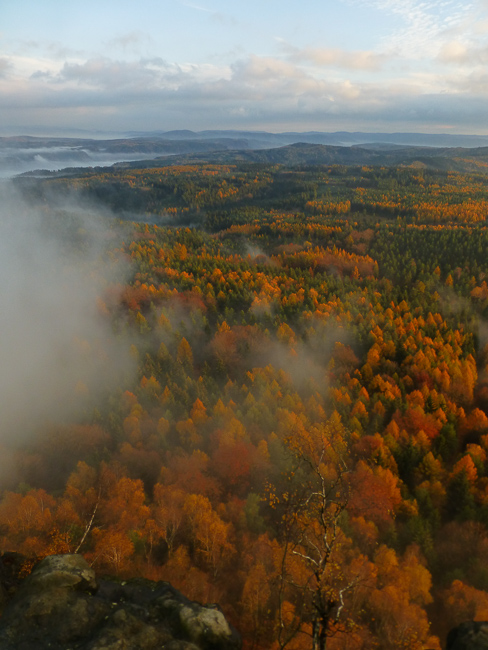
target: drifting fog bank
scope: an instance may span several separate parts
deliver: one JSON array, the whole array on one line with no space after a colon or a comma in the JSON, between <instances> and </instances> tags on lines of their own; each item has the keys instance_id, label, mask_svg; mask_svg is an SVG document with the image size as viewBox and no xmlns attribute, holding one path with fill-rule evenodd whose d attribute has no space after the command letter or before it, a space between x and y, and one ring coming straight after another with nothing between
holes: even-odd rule
<instances>
[{"instance_id":1,"label":"drifting fog bank","mask_svg":"<svg viewBox=\"0 0 488 650\"><path fill-rule=\"evenodd\" d=\"M102 316L97 307L97 296L105 277L97 272L108 227L106 222L87 213L81 207L73 206L62 214L64 221L57 222L48 211L27 205L10 184L4 181L0 185L0 271L2 278L0 293L1 300L0 319L0 400L2 415L0 422L0 443L26 440L47 421L62 421L87 398L95 398L98 391L110 384L122 370L129 368L128 355L115 344L108 319ZM121 273L118 267L114 272Z\"/></svg>"}]
</instances>

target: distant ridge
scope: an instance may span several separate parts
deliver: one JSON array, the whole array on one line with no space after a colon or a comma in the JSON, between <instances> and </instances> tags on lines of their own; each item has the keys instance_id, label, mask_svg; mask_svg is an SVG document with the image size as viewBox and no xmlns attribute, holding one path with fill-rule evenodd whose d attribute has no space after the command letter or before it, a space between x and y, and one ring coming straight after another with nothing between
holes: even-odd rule
<instances>
[{"instance_id":1,"label":"distant ridge","mask_svg":"<svg viewBox=\"0 0 488 650\"><path fill-rule=\"evenodd\" d=\"M322 164L362 164L381 165L418 164L445 170L487 172L488 164L488 136L439 134L337 132L333 133L310 132L306 133L274 133L237 131L204 131L179 130L175 131L131 134L127 137L110 139L43 137L23 135L0 138L0 177L38 170L54 170L83 167L106 167L116 164L139 167L178 161L255 162L289 165Z\"/></svg>"},{"instance_id":2,"label":"distant ridge","mask_svg":"<svg viewBox=\"0 0 488 650\"><path fill-rule=\"evenodd\" d=\"M273 133L262 131L226 130L207 130L196 132L185 130L178 131L159 131L150 133L138 132L133 132L126 134L130 137L155 137L169 139L192 139L196 140L223 139L245 139L252 143L259 143L257 147L252 146L248 148L263 148L293 144L299 142L314 144L337 145L341 146L366 145L378 143L414 146L443 147L456 147L473 148L483 146L488 146L488 136L480 135L404 133L406 132L393 133L373 132L375 133L342 131L336 132L321 132L317 131Z\"/></svg>"}]
</instances>

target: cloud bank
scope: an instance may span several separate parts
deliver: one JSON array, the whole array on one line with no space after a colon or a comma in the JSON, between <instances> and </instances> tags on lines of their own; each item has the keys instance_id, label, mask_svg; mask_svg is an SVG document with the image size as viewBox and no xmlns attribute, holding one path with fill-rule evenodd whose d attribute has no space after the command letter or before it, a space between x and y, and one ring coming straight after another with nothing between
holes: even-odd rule
<instances>
[{"instance_id":1,"label":"cloud bank","mask_svg":"<svg viewBox=\"0 0 488 650\"><path fill-rule=\"evenodd\" d=\"M488 6L484 0L470 3L459 0L343 0L339 4L349 9L351 25L342 25L347 38L340 48L328 31L322 43L297 31L282 37L265 33L258 14L253 19L259 39L250 33L251 44L262 43L262 50L244 49L240 41L244 27L233 15L226 15L226 31L237 37L234 50L220 51L218 42L208 44L208 52L194 60L178 58L135 24L133 29L108 37L98 52L84 53L60 43L42 46L37 42L0 55L0 123L13 128L29 127L115 131L190 128L264 128L268 130L362 129L476 132L487 133L484 107L488 91L484 80L488 49ZM219 2L210 2L208 7L193 3L180 3L180 7L214 23ZM371 17L371 24L362 26L354 23L355 12ZM306 21L310 28L313 17L297 11L297 23Z\"/></svg>"},{"instance_id":2,"label":"cloud bank","mask_svg":"<svg viewBox=\"0 0 488 650\"><path fill-rule=\"evenodd\" d=\"M1 181L0 187L0 271L2 278L0 321L0 357L2 361L0 372L0 398L2 417L0 423L0 443L23 441L48 422L60 422L103 389L118 379L120 370L130 368L129 355L114 346L110 325L97 309L97 296L100 289L92 275L101 250L99 243L105 229L101 222L80 208L64 204L64 225L26 204L7 181ZM73 239L78 239L82 246L73 246Z\"/></svg>"}]
</instances>

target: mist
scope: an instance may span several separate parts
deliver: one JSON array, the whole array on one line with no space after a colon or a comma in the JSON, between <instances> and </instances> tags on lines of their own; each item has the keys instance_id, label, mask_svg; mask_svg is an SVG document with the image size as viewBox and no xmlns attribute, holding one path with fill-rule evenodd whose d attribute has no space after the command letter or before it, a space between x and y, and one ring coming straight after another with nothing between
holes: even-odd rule
<instances>
[{"instance_id":1,"label":"mist","mask_svg":"<svg viewBox=\"0 0 488 650\"><path fill-rule=\"evenodd\" d=\"M153 159L156 154L149 154L142 152L131 153L123 152L112 153L108 151L93 151L88 148L63 146L39 147L31 147L27 149L22 149L0 145L0 179L7 179L26 172L35 172L58 171L73 168L107 167L122 162L128 162Z\"/></svg>"},{"instance_id":2,"label":"mist","mask_svg":"<svg viewBox=\"0 0 488 650\"><path fill-rule=\"evenodd\" d=\"M97 395L116 381L118 376L130 368L129 356L120 344L115 344L109 320L97 307L97 298L108 278L101 258L107 239L108 223L104 216L86 212L82 206L70 205L68 198L64 202L64 210L57 215L49 210L27 204L8 181L0 182L0 271L2 279L0 293L1 302L0 317L0 400L2 411L0 426L0 443L23 442L48 423L61 422L95 402ZM123 269L112 264L110 281L123 278Z\"/></svg>"}]
</instances>

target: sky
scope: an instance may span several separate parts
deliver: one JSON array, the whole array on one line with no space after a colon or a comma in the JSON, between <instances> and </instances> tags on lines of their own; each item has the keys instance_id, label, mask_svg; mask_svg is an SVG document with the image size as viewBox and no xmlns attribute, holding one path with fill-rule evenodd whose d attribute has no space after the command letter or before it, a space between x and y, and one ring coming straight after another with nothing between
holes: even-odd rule
<instances>
[{"instance_id":1,"label":"sky","mask_svg":"<svg viewBox=\"0 0 488 650\"><path fill-rule=\"evenodd\" d=\"M0 7L0 135L119 135L136 131L228 129L283 131L343 131L488 134L488 0L238 0L87 0L75 3L58 0L2 0Z\"/></svg>"}]
</instances>

